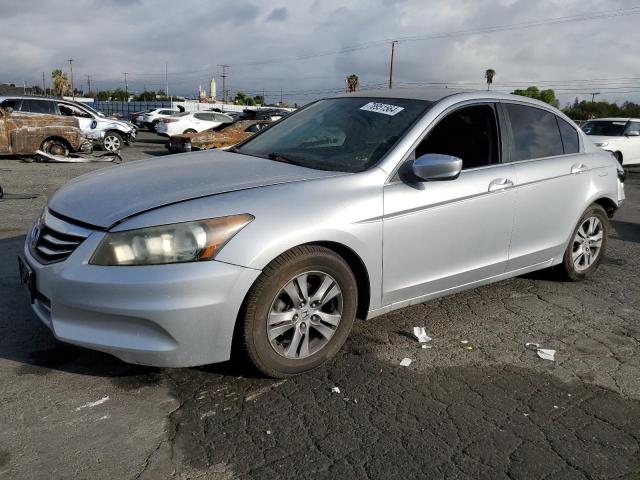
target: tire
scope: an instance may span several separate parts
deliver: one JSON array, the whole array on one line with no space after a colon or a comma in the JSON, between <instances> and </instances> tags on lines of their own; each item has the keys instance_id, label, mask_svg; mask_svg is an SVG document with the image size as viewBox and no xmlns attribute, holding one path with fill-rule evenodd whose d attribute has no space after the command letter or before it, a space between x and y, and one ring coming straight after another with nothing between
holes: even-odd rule
<instances>
[{"instance_id":1,"label":"tire","mask_svg":"<svg viewBox=\"0 0 640 480\"><path fill-rule=\"evenodd\" d=\"M197 131L193 129L187 129L182 133L184 134L197 133Z\"/></svg>"},{"instance_id":2,"label":"tire","mask_svg":"<svg viewBox=\"0 0 640 480\"><path fill-rule=\"evenodd\" d=\"M355 278L347 263L331 250L318 246L300 246L282 254L270 263L258 278L247 295L240 319L243 323L242 340L249 359L258 370L271 377L282 378L302 373L314 369L332 358L346 341L355 319L357 307L357 286ZM295 306L285 288L296 293L299 302L301 290L298 286L307 285L306 303ZM322 294L322 306L313 296Z\"/></svg>"},{"instance_id":3,"label":"tire","mask_svg":"<svg viewBox=\"0 0 640 480\"><path fill-rule=\"evenodd\" d=\"M122 136L118 133L113 131L109 131L105 133L102 144L102 148L107 151L113 152L117 152L121 149L123 145L123 141Z\"/></svg>"},{"instance_id":4,"label":"tire","mask_svg":"<svg viewBox=\"0 0 640 480\"><path fill-rule=\"evenodd\" d=\"M623 157L621 152L617 151L613 153L613 155L619 163L621 165L623 165Z\"/></svg>"},{"instance_id":5,"label":"tire","mask_svg":"<svg viewBox=\"0 0 640 480\"><path fill-rule=\"evenodd\" d=\"M160 121L156 120L147 125L149 126L147 127L150 132L156 132L158 122Z\"/></svg>"},{"instance_id":6,"label":"tire","mask_svg":"<svg viewBox=\"0 0 640 480\"><path fill-rule=\"evenodd\" d=\"M604 256L608 240L609 226L607 214L603 207L597 204L593 204L585 211L573 232L560 266L564 276L571 281L581 281L592 275L597 269ZM588 244L589 254L584 256ZM594 218L595 222L591 223Z\"/></svg>"},{"instance_id":7,"label":"tire","mask_svg":"<svg viewBox=\"0 0 640 480\"><path fill-rule=\"evenodd\" d=\"M66 142L60 139L52 138L54 139L48 139L43 142L40 149L46 153L53 155L68 156L70 152L70 148Z\"/></svg>"}]
</instances>

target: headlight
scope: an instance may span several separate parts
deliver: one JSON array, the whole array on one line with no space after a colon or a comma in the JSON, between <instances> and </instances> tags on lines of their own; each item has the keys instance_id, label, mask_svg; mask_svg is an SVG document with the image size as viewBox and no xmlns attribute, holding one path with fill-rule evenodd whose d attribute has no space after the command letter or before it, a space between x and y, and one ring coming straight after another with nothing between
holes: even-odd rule
<instances>
[{"instance_id":1,"label":"headlight","mask_svg":"<svg viewBox=\"0 0 640 480\"><path fill-rule=\"evenodd\" d=\"M250 214L241 214L232 216L145 228L113 233L108 233L96 250L89 263L95 265L111 266L126 265L152 265L203 261L212 260L226 243L245 226L255 218Z\"/></svg>"},{"instance_id":2,"label":"headlight","mask_svg":"<svg viewBox=\"0 0 640 480\"><path fill-rule=\"evenodd\" d=\"M605 142L607 141L603 142L598 142L594 144L598 147L605 147L609 146L609 142Z\"/></svg>"}]
</instances>

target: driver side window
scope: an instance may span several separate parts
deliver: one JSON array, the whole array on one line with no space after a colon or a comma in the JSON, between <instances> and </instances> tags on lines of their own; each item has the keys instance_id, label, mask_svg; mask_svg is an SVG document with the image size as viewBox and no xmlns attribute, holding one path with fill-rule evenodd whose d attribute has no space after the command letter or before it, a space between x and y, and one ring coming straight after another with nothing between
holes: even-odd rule
<instances>
[{"instance_id":1,"label":"driver side window","mask_svg":"<svg viewBox=\"0 0 640 480\"><path fill-rule=\"evenodd\" d=\"M442 119L438 123L416 148L414 154L416 158L429 153L449 155L463 159L463 170L466 170L499 163L499 151L500 145L498 137L496 114L493 106L488 104L459 108Z\"/></svg>"}]
</instances>

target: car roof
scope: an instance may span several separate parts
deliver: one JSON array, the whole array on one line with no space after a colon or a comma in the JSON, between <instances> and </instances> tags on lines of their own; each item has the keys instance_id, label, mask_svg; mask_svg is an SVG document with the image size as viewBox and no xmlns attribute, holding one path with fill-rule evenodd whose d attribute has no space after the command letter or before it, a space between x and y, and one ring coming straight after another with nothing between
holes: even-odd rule
<instances>
[{"instance_id":1,"label":"car roof","mask_svg":"<svg viewBox=\"0 0 640 480\"><path fill-rule=\"evenodd\" d=\"M494 100L499 101L510 100L523 103L527 103L549 109L550 108L556 110L553 106L535 99L528 97L488 90L466 89L454 86L450 87L437 86L433 87L394 88L390 89L365 90L349 93L343 93L330 98L357 97L382 98L394 98L414 100L421 100L435 103L445 98L454 96L459 97L461 101L466 100Z\"/></svg>"},{"instance_id":2,"label":"car roof","mask_svg":"<svg viewBox=\"0 0 640 480\"><path fill-rule=\"evenodd\" d=\"M606 118L601 118L591 119L587 121L616 121L620 122L625 121L640 121L640 119L636 118L632 118L614 117L610 117Z\"/></svg>"},{"instance_id":3,"label":"car roof","mask_svg":"<svg viewBox=\"0 0 640 480\"><path fill-rule=\"evenodd\" d=\"M74 103L70 101L53 97L34 96L22 95L2 95L4 96L0 96L0 100L11 99L18 99L22 100L27 99L45 100L52 101L66 101L72 103Z\"/></svg>"}]
</instances>

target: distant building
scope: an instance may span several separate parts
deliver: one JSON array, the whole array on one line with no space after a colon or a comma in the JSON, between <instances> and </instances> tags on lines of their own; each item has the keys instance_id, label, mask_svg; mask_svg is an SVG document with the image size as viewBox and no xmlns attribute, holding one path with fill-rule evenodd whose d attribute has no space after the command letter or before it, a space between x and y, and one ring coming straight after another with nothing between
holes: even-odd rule
<instances>
[{"instance_id":1,"label":"distant building","mask_svg":"<svg viewBox=\"0 0 640 480\"><path fill-rule=\"evenodd\" d=\"M210 84L210 97L212 101L215 101L217 95L217 91L215 78L212 78Z\"/></svg>"}]
</instances>

